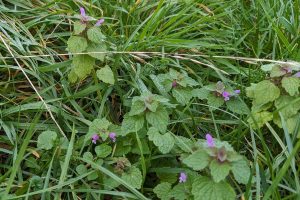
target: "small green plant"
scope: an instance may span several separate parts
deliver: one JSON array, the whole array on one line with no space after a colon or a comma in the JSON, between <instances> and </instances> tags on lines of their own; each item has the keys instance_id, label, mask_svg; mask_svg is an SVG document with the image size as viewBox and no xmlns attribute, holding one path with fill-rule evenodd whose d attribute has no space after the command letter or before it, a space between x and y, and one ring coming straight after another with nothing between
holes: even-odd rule
<instances>
[{"instance_id":1,"label":"small green plant","mask_svg":"<svg viewBox=\"0 0 300 200\"><path fill-rule=\"evenodd\" d=\"M252 99L252 110L253 118L249 118L248 122L249 122L251 126L255 128L259 128L263 126L266 122L273 121L277 126L281 128L283 127L282 123L285 123L289 133L295 133L299 138L300 134L300 128L297 132L296 128L297 122L299 118L300 103L299 99L300 75L300 66L295 63L295 65L286 65L272 64L264 65L260 68L264 71L268 73L267 79L255 84L251 84L251 86L247 88L247 96Z\"/></svg>"}]
</instances>

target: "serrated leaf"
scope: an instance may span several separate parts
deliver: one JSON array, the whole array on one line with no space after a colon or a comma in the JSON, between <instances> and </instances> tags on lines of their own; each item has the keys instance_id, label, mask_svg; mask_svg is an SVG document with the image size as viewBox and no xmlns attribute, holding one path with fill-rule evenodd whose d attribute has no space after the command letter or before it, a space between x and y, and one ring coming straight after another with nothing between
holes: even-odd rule
<instances>
[{"instance_id":1,"label":"serrated leaf","mask_svg":"<svg viewBox=\"0 0 300 200\"><path fill-rule=\"evenodd\" d=\"M265 123L272 120L273 118L273 114L267 111L263 111L261 112L253 113L253 117L255 120L257 124L257 127L253 120L251 116L247 121L248 121L248 122L251 126L252 127L256 129L256 128L260 128L264 126Z\"/></svg>"},{"instance_id":2,"label":"serrated leaf","mask_svg":"<svg viewBox=\"0 0 300 200\"><path fill-rule=\"evenodd\" d=\"M180 183L178 184L172 188L173 189L169 192L169 196L176 200L184 200L189 199L189 196L188 195L190 192L188 188L185 184Z\"/></svg>"},{"instance_id":3,"label":"serrated leaf","mask_svg":"<svg viewBox=\"0 0 300 200\"><path fill-rule=\"evenodd\" d=\"M194 89L192 90L192 94L193 96L202 100L207 99L210 92L210 91L205 88L202 88L198 89Z\"/></svg>"},{"instance_id":4,"label":"serrated leaf","mask_svg":"<svg viewBox=\"0 0 300 200\"><path fill-rule=\"evenodd\" d=\"M37 143L37 147L41 149L49 150L52 149L52 148L57 137L57 133L53 131L43 131L38 137Z\"/></svg>"},{"instance_id":5,"label":"serrated leaf","mask_svg":"<svg viewBox=\"0 0 300 200\"><path fill-rule=\"evenodd\" d=\"M228 101L226 101L226 105L229 110L235 113L242 114L246 114L248 113L248 109L246 104L237 98L232 98Z\"/></svg>"},{"instance_id":6,"label":"serrated leaf","mask_svg":"<svg viewBox=\"0 0 300 200\"><path fill-rule=\"evenodd\" d=\"M154 141L153 142L163 154L170 152L173 147L175 142L173 136L168 132L164 134L160 134L157 128L152 127L148 130L147 134L150 141Z\"/></svg>"},{"instance_id":7,"label":"serrated leaf","mask_svg":"<svg viewBox=\"0 0 300 200\"><path fill-rule=\"evenodd\" d=\"M266 64L261 66L261 69L266 72L267 72L271 71L273 67L277 65L277 64L272 63L270 64Z\"/></svg>"},{"instance_id":8,"label":"serrated leaf","mask_svg":"<svg viewBox=\"0 0 300 200\"><path fill-rule=\"evenodd\" d=\"M89 29L88 28L87 35L89 40L95 43L99 43L98 44L102 43L105 39L106 38L102 33L100 28L95 26L93 27Z\"/></svg>"},{"instance_id":9,"label":"serrated leaf","mask_svg":"<svg viewBox=\"0 0 300 200\"><path fill-rule=\"evenodd\" d=\"M184 159L183 162L185 164L189 167L190 167L195 170L201 170L208 166L208 165L210 161L210 157L206 152L202 150L198 150Z\"/></svg>"},{"instance_id":10,"label":"serrated leaf","mask_svg":"<svg viewBox=\"0 0 300 200\"><path fill-rule=\"evenodd\" d=\"M129 114L125 114L124 117L122 124L121 131L122 129L122 134L125 135L129 133L135 132L140 130L143 127L144 123L144 116L129 116Z\"/></svg>"},{"instance_id":11,"label":"serrated leaf","mask_svg":"<svg viewBox=\"0 0 300 200\"><path fill-rule=\"evenodd\" d=\"M115 81L113 72L110 67L106 65L105 67L104 67L99 70L97 70L97 75L98 79L104 82L105 83L111 84L113 85Z\"/></svg>"},{"instance_id":12,"label":"serrated leaf","mask_svg":"<svg viewBox=\"0 0 300 200\"><path fill-rule=\"evenodd\" d=\"M246 159L244 158L242 159L240 159L234 162L232 162L232 169L231 169L235 179L238 183L243 184L247 184L250 177L250 170L249 165Z\"/></svg>"},{"instance_id":13,"label":"serrated leaf","mask_svg":"<svg viewBox=\"0 0 300 200\"><path fill-rule=\"evenodd\" d=\"M76 55L73 57L72 66L74 71L80 80L84 78L91 73L91 69L92 70L95 63L95 59L91 57L88 55Z\"/></svg>"},{"instance_id":14,"label":"serrated leaf","mask_svg":"<svg viewBox=\"0 0 300 200\"><path fill-rule=\"evenodd\" d=\"M169 196L169 192L171 191L171 184L166 182L165 182L158 184L153 190L153 191L157 196L159 199L164 200L168 200L172 197Z\"/></svg>"},{"instance_id":15,"label":"serrated leaf","mask_svg":"<svg viewBox=\"0 0 300 200\"><path fill-rule=\"evenodd\" d=\"M158 129L160 132L164 133L166 131L169 120L169 115L165 108L164 107L161 107L157 108L156 112L147 112L146 115L147 122Z\"/></svg>"},{"instance_id":16,"label":"serrated leaf","mask_svg":"<svg viewBox=\"0 0 300 200\"><path fill-rule=\"evenodd\" d=\"M88 53L89 56L90 54L90 56L95 58L103 62L105 58L106 54L107 53L102 53L107 51L107 48L105 44L101 44L93 43L90 42L86 50L88 52L96 52L94 53ZM99 53L96 53L97 52Z\"/></svg>"},{"instance_id":17,"label":"serrated leaf","mask_svg":"<svg viewBox=\"0 0 300 200\"><path fill-rule=\"evenodd\" d=\"M207 98L208 102L207 103L214 108L218 108L222 106L224 103L224 99L222 97L218 97L211 93L209 93Z\"/></svg>"},{"instance_id":18,"label":"serrated leaf","mask_svg":"<svg viewBox=\"0 0 300 200\"><path fill-rule=\"evenodd\" d=\"M298 121L300 118L299 114L295 114L297 115L291 117L286 120L286 125L289 133L292 134L296 131ZM300 125L298 131L298 132L295 133L295 134L297 137L298 139L300 136Z\"/></svg>"},{"instance_id":19,"label":"serrated leaf","mask_svg":"<svg viewBox=\"0 0 300 200\"><path fill-rule=\"evenodd\" d=\"M191 91L189 89L185 88L174 88L172 91L173 98L174 97L177 101L177 102L183 105L184 105L188 104L191 98L193 97Z\"/></svg>"},{"instance_id":20,"label":"serrated leaf","mask_svg":"<svg viewBox=\"0 0 300 200\"><path fill-rule=\"evenodd\" d=\"M267 80L263 80L265 81L262 81L257 84L256 85L254 91L254 100L253 104L260 105L267 104L265 103L272 102L280 96L280 91L278 87L274 85L271 81Z\"/></svg>"},{"instance_id":21,"label":"serrated leaf","mask_svg":"<svg viewBox=\"0 0 300 200\"><path fill-rule=\"evenodd\" d=\"M111 154L112 150L112 149L109 145L105 144L102 144L95 147L95 149L96 155L100 158L104 158Z\"/></svg>"},{"instance_id":22,"label":"serrated leaf","mask_svg":"<svg viewBox=\"0 0 300 200\"><path fill-rule=\"evenodd\" d=\"M175 136L174 141L175 139L175 144L183 151L187 153L190 153L192 150L193 145L194 145L193 141L192 141L189 139L185 137L181 136Z\"/></svg>"},{"instance_id":23,"label":"serrated leaf","mask_svg":"<svg viewBox=\"0 0 300 200\"><path fill-rule=\"evenodd\" d=\"M282 86L286 91L288 93L292 96L293 96L297 94L299 94L299 90L298 89L300 85L300 81L299 78L295 77L284 77L282 80Z\"/></svg>"},{"instance_id":24,"label":"serrated leaf","mask_svg":"<svg viewBox=\"0 0 300 200\"><path fill-rule=\"evenodd\" d=\"M278 77L282 76L286 74L286 71L282 69L283 68L279 65L274 65L276 66L273 66L272 70L270 72L270 77L274 78L272 77Z\"/></svg>"},{"instance_id":25,"label":"serrated leaf","mask_svg":"<svg viewBox=\"0 0 300 200\"><path fill-rule=\"evenodd\" d=\"M132 116L140 114L146 110L146 107L144 102L140 100L135 100L137 101L133 101L130 112L129 111L129 116Z\"/></svg>"},{"instance_id":26,"label":"serrated leaf","mask_svg":"<svg viewBox=\"0 0 300 200\"><path fill-rule=\"evenodd\" d=\"M194 196L194 200L235 200L236 196L234 189L227 183L223 181L216 183L209 178L207 177L203 177L203 176L198 178L193 182L192 189L192 193Z\"/></svg>"},{"instance_id":27,"label":"serrated leaf","mask_svg":"<svg viewBox=\"0 0 300 200\"><path fill-rule=\"evenodd\" d=\"M215 182L219 182L225 179L229 173L230 169L231 169L231 165L227 162L221 163L216 160L212 160L209 166L213 179Z\"/></svg>"},{"instance_id":28,"label":"serrated leaf","mask_svg":"<svg viewBox=\"0 0 300 200\"><path fill-rule=\"evenodd\" d=\"M300 109L300 101L294 102L295 98L290 96L284 95L277 99L276 99L275 103L275 107L280 110L278 111L281 112L284 118L288 118L296 114Z\"/></svg>"},{"instance_id":29,"label":"serrated leaf","mask_svg":"<svg viewBox=\"0 0 300 200\"><path fill-rule=\"evenodd\" d=\"M180 83L184 83L183 84L191 87L196 86L200 85L199 84L199 83L190 77L186 74L182 80L181 79Z\"/></svg>"},{"instance_id":30,"label":"serrated leaf","mask_svg":"<svg viewBox=\"0 0 300 200\"><path fill-rule=\"evenodd\" d=\"M78 36L72 36L68 39L67 43L68 47L68 50L72 53L80 53L86 50L87 46L87 40L85 38Z\"/></svg>"},{"instance_id":31,"label":"serrated leaf","mask_svg":"<svg viewBox=\"0 0 300 200\"><path fill-rule=\"evenodd\" d=\"M81 21L76 21L74 24L74 33L77 35L81 33L85 30L86 26L86 23L81 23Z\"/></svg>"},{"instance_id":32,"label":"serrated leaf","mask_svg":"<svg viewBox=\"0 0 300 200\"><path fill-rule=\"evenodd\" d=\"M138 168L134 167L130 167L132 168L127 172L122 174L122 179L128 184L137 189L140 189L141 187L143 178L141 172Z\"/></svg>"}]
</instances>

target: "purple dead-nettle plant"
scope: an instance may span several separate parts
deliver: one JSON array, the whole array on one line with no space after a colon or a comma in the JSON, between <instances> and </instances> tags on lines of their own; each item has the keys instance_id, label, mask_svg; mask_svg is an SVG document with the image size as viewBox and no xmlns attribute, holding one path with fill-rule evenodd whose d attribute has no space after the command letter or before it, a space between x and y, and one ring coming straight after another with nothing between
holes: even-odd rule
<instances>
[{"instance_id":1,"label":"purple dead-nettle plant","mask_svg":"<svg viewBox=\"0 0 300 200\"><path fill-rule=\"evenodd\" d=\"M187 175L183 172L181 172L179 176L179 183L183 183L186 182L187 178Z\"/></svg>"},{"instance_id":2,"label":"purple dead-nettle plant","mask_svg":"<svg viewBox=\"0 0 300 200\"><path fill-rule=\"evenodd\" d=\"M80 7L81 22L83 23L87 23L87 22L92 20L93 18L90 17L86 15L85 9L82 7ZM96 22L95 26L99 26L104 23L104 19L100 19Z\"/></svg>"},{"instance_id":3,"label":"purple dead-nettle plant","mask_svg":"<svg viewBox=\"0 0 300 200\"><path fill-rule=\"evenodd\" d=\"M238 93L239 95L241 91L239 90L235 90L234 93L238 95Z\"/></svg>"},{"instance_id":4,"label":"purple dead-nettle plant","mask_svg":"<svg viewBox=\"0 0 300 200\"><path fill-rule=\"evenodd\" d=\"M212 136L208 133L206 135L206 142L209 148L210 147L212 147L210 148L215 147L214 140Z\"/></svg>"},{"instance_id":5,"label":"purple dead-nettle plant","mask_svg":"<svg viewBox=\"0 0 300 200\"><path fill-rule=\"evenodd\" d=\"M92 143L96 144L97 142L98 139L99 141L99 137L100 138L98 134L94 134L93 136L92 134Z\"/></svg>"},{"instance_id":6,"label":"purple dead-nettle plant","mask_svg":"<svg viewBox=\"0 0 300 200\"><path fill-rule=\"evenodd\" d=\"M300 78L300 72L296 72L298 73L294 74L295 77Z\"/></svg>"},{"instance_id":7,"label":"purple dead-nettle plant","mask_svg":"<svg viewBox=\"0 0 300 200\"><path fill-rule=\"evenodd\" d=\"M112 142L116 142L116 133L112 132L110 133L109 134L109 138L110 138Z\"/></svg>"},{"instance_id":8,"label":"purple dead-nettle plant","mask_svg":"<svg viewBox=\"0 0 300 200\"><path fill-rule=\"evenodd\" d=\"M222 95L224 99L224 101L226 101L230 100L230 93L226 91L225 90L222 94Z\"/></svg>"}]
</instances>

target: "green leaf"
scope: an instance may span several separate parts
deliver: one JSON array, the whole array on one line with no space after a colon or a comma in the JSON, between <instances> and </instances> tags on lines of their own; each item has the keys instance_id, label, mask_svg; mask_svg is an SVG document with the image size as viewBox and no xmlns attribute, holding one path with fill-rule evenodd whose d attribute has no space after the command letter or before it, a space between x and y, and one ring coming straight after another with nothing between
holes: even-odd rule
<instances>
[{"instance_id":1,"label":"green leaf","mask_svg":"<svg viewBox=\"0 0 300 200\"><path fill-rule=\"evenodd\" d=\"M96 155L100 158L104 158L111 154L112 150L112 149L109 145L105 144L102 144L95 147L95 149Z\"/></svg>"},{"instance_id":2,"label":"green leaf","mask_svg":"<svg viewBox=\"0 0 300 200\"><path fill-rule=\"evenodd\" d=\"M192 92L193 96L202 100L207 99L210 92L210 91L205 88L199 88L201 89L196 89L192 90Z\"/></svg>"},{"instance_id":3,"label":"green leaf","mask_svg":"<svg viewBox=\"0 0 300 200\"><path fill-rule=\"evenodd\" d=\"M173 136L168 132L164 134L163 135L159 133L158 129L154 127L152 127L148 130L147 134L150 141L154 141L153 142L163 154L169 153L173 147L175 142Z\"/></svg>"},{"instance_id":4,"label":"green leaf","mask_svg":"<svg viewBox=\"0 0 300 200\"><path fill-rule=\"evenodd\" d=\"M234 189L227 183L223 181L217 183L211 180L210 178L206 177L198 177L194 182L192 186L192 193L194 196L194 200L235 200L236 196Z\"/></svg>"},{"instance_id":5,"label":"green leaf","mask_svg":"<svg viewBox=\"0 0 300 200\"><path fill-rule=\"evenodd\" d=\"M213 160L210 164L209 169L210 167L211 174L215 182L219 182L225 179L229 173L229 172L231 168L230 164L227 162L222 163L217 161L218 160Z\"/></svg>"},{"instance_id":6,"label":"green leaf","mask_svg":"<svg viewBox=\"0 0 300 200\"><path fill-rule=\"evenodd\" d=\"M99 70L97 70L97 75L98 79L104 82L105 83L111 84L113 85L115 81L113 72L110 67L106 65L105 67L104 67Z\"/></svg>"},{"instance_id":7,"label":"green leaf","mask_svg":"<svg viewBox=\"0 0 300 200\"><path fill-rule=\"evenodd\" d=\"M281 112L284 118L288 118L296 114L297 114L300 109L300 101L299 101L292 103L295 98L290 96L285 95L275 100L275 106L277 109L281 109L278 111Z\"/></svg>"},{"instance_id":8,"label":"green leaf","mask_svg":"<svg viewBox=\"0 0 300 200\"><path fill-rule=\"evenodd\" d=\"M125 135L129 133L135 132L140 130L143 127L144 123L144 116L129 116L128 112L127 114L124 115L124 118L122 124L121 131L122 129L122 134Z\"/></svg>"},{"instance_id":9,"label":"green leaf","mask_svg":"<svg viewBox=\"0 0 300 200\"><path fill-rule=\"evenodd\" d=\"M206 152L202 150L198 150L184 159L183 162L185 164L189 167L190 167L195 170L201 170L208 166L208 165L210 161L210 157Z\"/></svg>"},{"instance_id":10,"label":"green leaf","mask_svg":"<svg viewBox=\"0 0 300 200\"><path fill-rule=\"evenodd\" d=\"M43 132L38 136L37 145L38 148L48 150L52 149L52 148L57 137L57 133L53 131L45 131Z\"/></svg>"},{"instance_id":11,"label":"green leaf","mask_svg":"<svg viewBox=\"0 0 300 200\"><path fill-rule=\"evenodd\" d=\"M228 101L226 101L227 108L231 111L235 113L242 114L248 114L248 109L246 104L242 101L237 98L232 98Z\"/></svg>"},{"instance_id":12,"label":"green leaf","mask_svg":"<svg viewBox=\"0 0 300 200\"><path fill-rule=\"evenodd\" d=\"M141 172L138 168L134 167L131 167L129 171L125 173L122 174L122 179L128 183L128 184L137 189L140 189L141 187L143 178Z\"/></svg>"},{"instance_id":13,"label":"green leaf","mask_svg":"<svg viewBox=\"0 0 300 200\"><path fill-rule=\"evenodd\" d=\"M190 199L188 195L190 192L186 186L186 184L180 183L173 187L173 189L169 192L169 196L176 200L183 200Z\"/></svg>"},{"instance_id":14,"label":"green leaf","mask_svg":"<svg viewBox=\"0 0 300 200\"><path fill-rule=\"evenodd\" d=\"M139 100L136 100L132 102L131 111L130 109L129 116L132 116L137 115L143 113L146 109L145 103L143 101Z\"/></svg>"},{"instance_id":15,"label":"green leaf","mask_svg":"<svg viewBox=\"0 0 300 200\"><path fill-rule=\"evenodd\" d=\"M207 98L208 102L208 104L214 108L218 108L222 106L224 103L224 99L222 97L218 97L213 94L214 93L209 93Z\"/></svg>"},{"instance_id":16,"label":"green leaf","mask_svg":"<svg viewBox=\"0 0 300 200\"><path fill-rule=\"evenodd\" d=\"M87 55L75 55L73 58L72 64L74 71L80 80L84 78L91 73L91 69L92 70L95 63L95 59Z\"/></svg>"},{"instance_id":17,"label":"green leaf","mask_svg":"<svg viewBox=\"0 0 300 200\"><path fill-rule=\"evenodd\" d=\"M90 28L87 32L88 39L93 42L96 43L100 44L101 43L105 40L106 37L102 34L101 29L99 27L93 26L95 27Z\"/></svg>"},{"instance_id":18,"label":"green leaf","mask_svg":"<svg viewBox=\"0 0 300 200\"><path fill-rule=\"evenodd\" d=\"M178 103L179 103L183 105L184 105L188 104L191 98L193 97L191 91L189 89L185 88L174 88L172 91L172 95L174 96Z\"/></svg>"},{"instance_id":19,"label":"green leaf","mask_svg":"<svg viewBox=\"0 0 300 200\"><path fill-rule=\"evenodd\" d=\"M272 64L266 64L261 66L261 69L266 72L267 72L271 71L274 66L278 66L278 64L270 63Z\"/></svg>"},{"instance_id":20,"label":"green leaf","mask_svg":"<svg viewBox=\"0 0 300 200\"><path fill-rule=\"evenodd\" d=\"M286 74L286 71L282 69L283 68L279 65L275 65L275 67L274 65L270 73L270 77L274 78L272 77L278 77L282 76Z\"/></svg>"},{"instance_id":21,"label":"green leaf","mask_svg":"<svg viewBox=\"0 0 300 200\"><path fill-rule=\"evenodd\" d=\"M298 89L300 85L300 83L299 78L295 77L284 77L282 80L282 86L286 91L288 93L292 96L297 95L295 94L299 94L299 90Z\"/></svg>"},{"instance_id":22,"label":"green leaf","mask_svg":"<svg viewBox=\"0 0 300 200\"><path fill-rule=\"evenodd\" d=\"M168 200L172 197L169 194L169 193L171 190L171 184L166 182L163 182L159 184L153 189L153 191L157 196L159 199L164 200Z\"/></svg>"},{"instance_id":23,"label":"green leaf","mask_svg":"<svg viewBox=\"0 0 300 200\"><path fill-rule=\"evenodd\" d=\"M83 154L83 158L87 160L93 161L93 156L91 152L86 152Z\"/></svg>"},{"instance_id":24,"label":"green leaf","mask_svg":"<svg viewBox=\"0 0 300 200\"><path fill-rule=\"evenodd\" d=\"M298 120L300 116L299 115L299 114L294 115L296 116L291 117L286 120L286 125L289 133L292 134L296 131ZM295 135L299 138L300 136L300 128L299 128Z\"/></svg>"},{"instance_id":25,"label":"green leaf","mask_svg":"<svg viewBox=\"0 0 300 200\"><path fill-rule=\"evenodd\" d=\"M177 146L183 151L187 153L190 153L192 150L193 145L194 145L193 141L192 141L189 139L185 137L181 136L175 136L175 142L176 146Z\"/></svg>"},{"instance_id":26,"label":"green leaf","mask_svg":"<svg viewBox=\"0 0 300 200\"><path fill-rule=\"evenodd\" d=\"M280 95L280 91L278 87L274 85L271 81L267 80L263 80L265 81L262 81L257 84L256 84L255 88L253 92L254 97L254 101L253 104L260 105L265 104L269 102L272 102L277 99Z\"/></svg>"},{"instance_id":27,"label":"green leaf","mask_svg":"<svg viewBox=\"0 0 300 200\"><path fill-rule=\"evenodd\" d=\"M86 23L81 23L81 21L76 21L74 24L74 33L77 35L81 33L85 30L86 26Z\"/></svg>"},{"instance_id":28,"label":"green leaf","mask_svg":"<svg viewBox=\"0 0 300 200\"><path fill-rule=\"evenodd\" d=\"M234 162L232 162L232 169L231 169L235 179L238 183L243 184L247 184L250 177L250 170L248 162L245 158L241 159L240 159Z\"/></svg>"},{"instance_id":29,"label":"green leaf","mask_svg":"<svg viewBox=\"0 0 300 200\"><path fill-rule=\"evenodd\" d=\"M172 184L178 181L178 174L174 173L161 173L157 172L156 174L162 183L163 182L167 182L171 184Z\"/></svg>"},{"instance_id":30,"label":"green leaf","mask_svg":"<svg viewBox=\"0 0 300 200\"><path fill-rule=\"evenodd\" d=\"M68 75L68 79L70 83L75 83L77 81L78 77L73 68Z\"/></svg>"},{"instance_id":31,"label":"green leaf","mask_svg":"<svg viewBox=\"0 0 300 200\"><path fill-rule=\"evenodd\" d=\"M68 39L67 43L68 47L68 50L72 53L80 53L86 50L87 46L87 40L85 38L78 36L72 36Z\"/></svg>"},{"instance_id":32,"label":"green leaf","mask_svg":"<svg viewBox=\"0 0 300 200\"><path fill-rule=\"evenodd\" d=\"M164 133L166 131L169 120L169 115L165 108L161 106L157 108L156 112L147 112L146 114L146 118L148 122L148 123L157 128L160 132Z\"/></svg>"},{"instance_id":33,"label":"green leaf","mask_svg":"<svg viewBox=\"0 0 300 200\"><path fill-rule=\"evenodd\" d=\"M98 178L98 174L97 171L95 171L93 172L87 176L87 180L89 181L96 180Z\"/></svg>"},{"instance_id":34,"label":"green leaf","mask_svg":"<svg viewBox=\"0 0 300 200\"><path fill-rule=\"evenodd\" d=\"M76 167L76 172L80 175L87 173L87 169L85 165L81 164Z\"/></svg>"},{"instance_id":35,"label":"green leaf","mask_svg":"<svg viewBox=\"0 0 300 200\"><path fill-rule=\"evenodd\" d=\"M267 111L263 111L261 112L253 113L253 117L255 120L258 126L259 127L256 127L256 126L253 119L252 118L251 116L248 120L247 120L251 126L252 127L256 129L257 128L259 128L263 127L265 123L272 120L273 118L273 114Z\"/></svg>"},{"instance_id":36,"label":"green leaf","mask_svg":"<svg viewBox=\"0 0 300 200\"><path fill-rule=\"evenodd\" d=\"M97 53L88 53L89 56L90 54L90 56L95 58L103 62L105 58L106 54L107 53L102 53L107 51L107 48L105 44L101 44L93 43L89 42L88 45L87 50L86 48L87 52L99 52Z\"/></svg>"}]
</instances>

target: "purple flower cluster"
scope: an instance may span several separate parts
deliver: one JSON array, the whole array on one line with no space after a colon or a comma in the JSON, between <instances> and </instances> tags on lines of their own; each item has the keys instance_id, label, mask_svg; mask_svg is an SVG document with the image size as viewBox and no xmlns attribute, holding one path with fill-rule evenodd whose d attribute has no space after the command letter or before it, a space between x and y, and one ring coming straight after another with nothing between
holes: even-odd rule
<instances>
[{"instance_id":1,"label":"purple flower cluster","mask_svg":"<svg viewBox=\"0 0 300 200\"><path fill-rule=\"evenodd\" d=\"M222 92L222 95L224 99L224 101L226 101L230 100L230 97L233 96L240 94L240 90L235 90L234 93L236 94L232 95L228 92L226 91Z\"/></svg>"},{"instance_id":2,"label":"purple flower cluster","mask_svg":"<svg viewBox=\"0 0 300 200\"><path fill-rule=\"evenodd\" d=\"M215 146L213 138L208 132L206 135L206 142L209 148L210 147L211 148Z\"/></svg>"},{"instance_id":3,"label":"purple flower cluster","mask_svg":"<svg viewBox=\"0 0 300 200\"><path fill-rule=\"evenodd\" d=\"M100 138L98 134L94 134L94 136L93 134L91 138L92 140L93 145L94 144L98 143L97 142ZM111 140L111 141L115 143L116 141L116 133L112 132L110 134L109 132L109 137Z\"/></svg>"},{"instance_id":4,"label":"purple flower cluster","mask_svg":"<svg viewBox=\"0 0 300 200\"><path fill-rule=\"evenodd\" d=\"M85 23L89 21L89 20L88 16L87 16L84 8L82 7L80 7L80 14L82 18L81 19L82 23ZM95 26L100 26L104 21L104 19L100 19L96 22Z\"/></svg>"},{"instance_id":5,"label":"purple flower cluster","mask_svg":"<svg viewBox=\"0 0 300 200\"><path fill-rule=\"evenodd\" d=\"M187 175L183 172L181 172L179 176L179 183L183 183L186 182L187 178Z\"/></svg>"}]
</instances>

